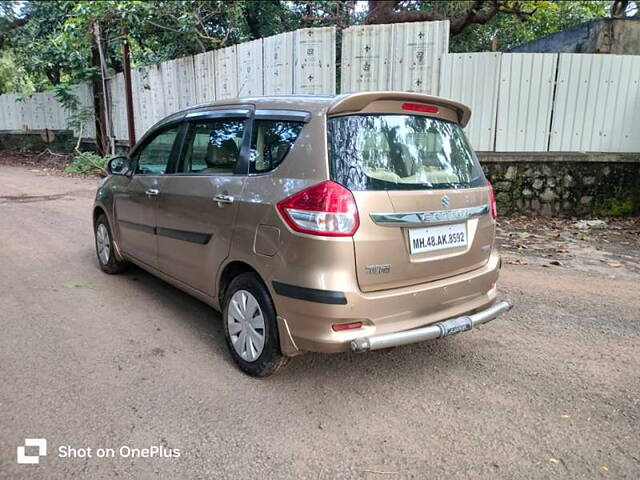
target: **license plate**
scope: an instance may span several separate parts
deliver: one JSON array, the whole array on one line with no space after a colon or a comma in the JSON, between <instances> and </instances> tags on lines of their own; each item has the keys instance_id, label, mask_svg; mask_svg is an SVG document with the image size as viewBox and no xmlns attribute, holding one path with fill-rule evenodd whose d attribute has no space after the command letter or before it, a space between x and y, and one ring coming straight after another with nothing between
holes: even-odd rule
<instances>
[{"instance_id":1,"label":"license plate","mask_svg":"<svg viewBox=\"0 0 640 480\"><path fill-rule=\"evenodd\" d=\"M467 245L466 224L462 223L460 224L446 225L423 228L415 228L409 229L409 233L410 253L414 254L447 249L462 247Z\"/></svg>"}]
</instances>

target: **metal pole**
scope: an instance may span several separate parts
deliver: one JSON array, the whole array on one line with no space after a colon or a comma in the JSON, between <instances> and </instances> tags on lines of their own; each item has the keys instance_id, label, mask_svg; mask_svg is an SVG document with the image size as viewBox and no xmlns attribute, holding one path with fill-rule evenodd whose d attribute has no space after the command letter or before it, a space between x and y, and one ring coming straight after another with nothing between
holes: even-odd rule
<instances>
[{"instance_id":1,"label":"metal pole","mask_svg":"<svg viewBox=\"0 0 640 480\"><path fill-rule=\"evenodd\" d=\"M129 143L130 149L134 146L136 141L135 134L134 113L133 108L132 89L131 78L130 55L129 43L126 36L129 32L125 32L125 38L123 46L123 63L124 71L125 93L127 116Z\"/></svg>"}]
</instances>

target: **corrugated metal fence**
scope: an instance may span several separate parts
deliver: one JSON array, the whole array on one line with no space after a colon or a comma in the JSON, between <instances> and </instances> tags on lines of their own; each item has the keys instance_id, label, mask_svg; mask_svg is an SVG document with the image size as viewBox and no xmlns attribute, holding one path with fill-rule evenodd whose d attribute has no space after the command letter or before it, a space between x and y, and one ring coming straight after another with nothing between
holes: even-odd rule
<instances>
[{"instance_id":1,"label":"corrugated metal fence","mask_svg":"<svg viewBox=\"0 0 640 480\"><path fill-rule=\"evenodd\" d=\"M626 55L510 53L467 53L443 55L440 95L467 103L473 110L472 119L467 128L467 132L475 149L483 151L512 152L524 151L539 152L549 151L640 152L640 137L637 133L640 122L640 56Z\"/></svg>"},{"instance_id":2,"label":"corrugated metal fence","mask_svg":"<svg viewBox=\"0 0 640 480\"><path fill-rule=\"evenodd\" d=\"M134 95L134 121L138 137L160 119L182 109L199 103L228 98L268 95L297 94L334 94L336 71L335 46L335 27L324 27L299 30L199 54L133 70L132 81ZM109 83L113 99L112 110L114 133L117 139L127 139L127 124L124 109L124 74L117 74Z\"/></svg>"},{"instance_id":3,"label":"corrugated metal fence","mask_svg":"<svg viewBox=\"0 0 640 480\"><path fill-rule=\"evenodd\" d=\"M416 23L349 27L342 32L341 91L394 90L422 92L452 98L471 106L473 113L466 130L473 146L480 151L516 152L575 151L639 152L640 136L636 132L640 119L640 56L621 55L501 53L448 54L449 22ZM138 137L161 118L188 106L213 100L243 96L290 94L334 94L336 90L336 31L334 27L304 29L137 69L132 72L135 126ZM0 95L0 130L66 129L68 112L64 112L51 94L39 93L18 102L13 94ZM111 118L116 139L127 140L127 129L123 74L119 74L108 81L112 101ZM91 106L90 88L86 85L78 87L82 104ZM83 133L88 137L94 136L93 121Z\"/></svg>"}]
</instances>

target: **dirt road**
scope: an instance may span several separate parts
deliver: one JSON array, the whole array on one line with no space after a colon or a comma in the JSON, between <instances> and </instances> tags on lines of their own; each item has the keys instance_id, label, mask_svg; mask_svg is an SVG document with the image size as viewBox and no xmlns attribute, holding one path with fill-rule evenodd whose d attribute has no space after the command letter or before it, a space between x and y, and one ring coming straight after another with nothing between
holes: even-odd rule
<instances>
[{"instance_id":1,"label":"dirt road","mask_svg":"<svg viewBox=\"0 0 640 480\"><path fill-rule=\"evenodd\" d=\"M640 276L632 273L603 275L561 267L547 268L534 264L505 266L500 287L517 305L508 317L449 340L363 355L308 355L294 359L279 375L263 381L248 378L235 369L226 351L217 312L137 268L121 276L106 276L96 267L90 212L96 181L42 175L23 168L0 166L0 478L51 479L84 478L356 478L379 479L412 478L640 478ZM15 448L27 438L47 438L48 452L38 465L17 465ZM179 450L180 457L133 458L126 452L159 445L164 453ZM61 458L59 447L92 448L92 458ZM98 448L115 450L115 458L98 458Z\"/></svg>"}]
</instances>

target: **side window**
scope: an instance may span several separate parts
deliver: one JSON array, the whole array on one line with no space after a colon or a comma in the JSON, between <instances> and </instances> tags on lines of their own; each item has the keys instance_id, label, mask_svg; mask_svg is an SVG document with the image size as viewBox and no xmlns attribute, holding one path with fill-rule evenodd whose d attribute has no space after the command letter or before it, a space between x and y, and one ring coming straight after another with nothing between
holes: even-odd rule
<instances>
[{"instance_id":1,"label":"side window","mask_svg":"<svg viewBox=\"0 0 640 480\"><path fill-rule=\"evenodd\" d=\"M179 131L179 127L176 127L163 131L140 149L136 156L137 160L137 165L136 174L161 175L165 173L170 160L175 140Z\"/></svg>"},{"instance_id":2,"label":"side window","mask_svg":"<svg viewBox=\"0 0 640 480\"><path fill-rule=\"evenodd\" d=\"M215 174L232 173L238 160L245 128L245 119L225 120L204 121L192 124L187 142L187 146L181 171L183 173L211 173Z\"/></svg>"},{"instance_id":3,"label":"side window","mask_svg":"<svg viewBox=\"0 0 640 480\"><path fill-rule=\"evenodd\" d=\"M267 172L277 167L283 160L300 133L304 123L299 122L272 120L256 120L253 129L251 145L250 172L255 173Z\"/></svg>"}]
</instances>

